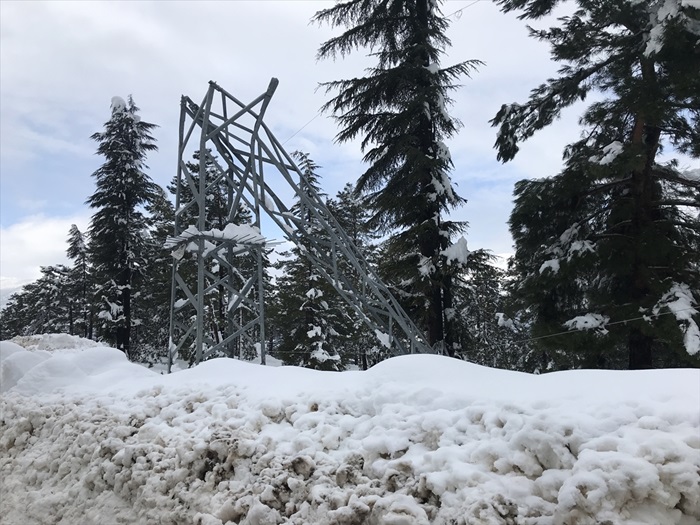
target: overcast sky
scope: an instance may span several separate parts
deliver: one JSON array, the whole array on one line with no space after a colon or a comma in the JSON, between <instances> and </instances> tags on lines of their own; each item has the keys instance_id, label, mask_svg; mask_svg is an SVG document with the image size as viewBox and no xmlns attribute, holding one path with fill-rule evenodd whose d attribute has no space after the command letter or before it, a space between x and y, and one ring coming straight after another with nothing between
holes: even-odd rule
<instances>
[{"instance_id":1,"label":"overcast sky","mask_svg":"<svg viewBox=\"0 0 700 525\"><path fill-rule=\"evenodd\" d=\"M347 182L354 182L363 170L358 144L336 145L332 139L338 130L329 115L315 117L328 96L316 87L320 82L357 76L371 63L362 52L344 60L316 62L317 47L339 31L308 23L315 12L333 3L324 1L205 1L50 2L1 0L0 5L0 285L3 295L39 276L39 266L65 262L66 237L72 222L85 230L92 212L83 203L94 190L91 174L102 162L89 135L101 130L110 113L111 97L133 95L143 119L159 126L155 133L159 151L148 156L149 175L164 187L175 173L180 95L184 94L201 101L211 79L241 100L250 101L266 90L272 76L281 81L265 117L268 125L289 151L304 150L323 168L320 172L325 192L332 196ZM496 131L488 123L503 103L526 100L529 90L556 72L545 45L528 37L525 24L512 15L503 15L490 0L453 0L442 3L443 14L450 15L452 45L441 65L477 58L486 64L454 94L455 103L450 112L465 125L448 144L455 166L452 176L467 204L453 215L470 223L467 238L470 249L487 248L500 255L512 252L512 243L506 224L512 205L512 186L519 179L554 175L561 169L561 149L579 136L576 107L564 114L562 119L524 145L516 160L506 165L497 162L493 146Z\"/></svg>"}]
</instances>

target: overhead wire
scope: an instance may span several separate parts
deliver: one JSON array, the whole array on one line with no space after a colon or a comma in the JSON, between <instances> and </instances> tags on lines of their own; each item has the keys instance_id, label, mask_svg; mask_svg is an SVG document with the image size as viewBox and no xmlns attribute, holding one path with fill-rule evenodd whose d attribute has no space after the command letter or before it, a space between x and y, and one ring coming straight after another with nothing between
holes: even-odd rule
<instances>
[{"instance_id":1,"label":"overhead wire","mask_svg":"<svg viewBox=\"0 0 700 525\"><path fill-rule=\"evenodd\" d=\"M459 13L457 17L458 20L461 16L461 13L468 8L473 6L474 5L479 2L486 1L488 1L486 0L473 0L472 2L465 6L447 15L445 15L445 18L449 18Z\"/></svg>"},{"instance_id":2,"label":"overhead wire","mask_svg":"<svg viewBox=\"0 0 700 525\"><path fill-rule=\"evenodd\" d=\"M316 115L300 128L280 144L284 145L309 125L317 118L323 113L320 110Z\"/></svg>"},{"instance_id":3,"label":"overhead wire","mask_svg":"<svg viewBox=\"0 0 700 525\"><path fill-rule=\"evenodd\" d=\"M692 310L697 312L694 307L687 307L689 308L678 309L678 310L659 313L652 316L641 316L633 318L605 323L601 325L601 328L605 329L606 327L621 324L625 324L629 322L641 320L646 320L652 317L657 318L666 315L674 314L678 312L688 311ZM590 329L578 328L577 329L569 330L541 336L513 341L511 344L524 343L558 336L590 331ZM506 346L504 345L494 345L497 346Z\"/></svg>"}]
</instances>

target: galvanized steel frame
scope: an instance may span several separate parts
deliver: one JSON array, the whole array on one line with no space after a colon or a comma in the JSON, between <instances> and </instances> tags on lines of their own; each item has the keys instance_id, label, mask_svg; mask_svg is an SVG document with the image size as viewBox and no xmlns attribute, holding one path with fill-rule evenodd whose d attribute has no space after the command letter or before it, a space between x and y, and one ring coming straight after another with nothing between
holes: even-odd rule
<instances>
[{"instance_id":1,"label":"galvanized steel frame","mask_svg":"<svg viewBox=\"0 0 700 525\"><path fill-rule=\"evenodd\" d=\"M167 244L170 249L196 243L197 272L196 283L188 283L179 270L179 258L173 258L171 294L169 371L176 353L189 341L195 347L196 363L241 337L250 344L260 344L261 363L265 363L265 327L263 250L271 243L249 242L245 239L229 240L204 233L207 196L217 183L225 182L229 191L227 206L229 222L233 220L240 204L245 204L253 214L254 225L260 228L263 211L283 232L287 239L294 242L340 295L381 339L388 340L395 353L430 352L425 339L365 258L333 217L320 197L306 184L303 192L296 180L305 182L304 175L264 122L263 117L278 84L273 77L267 91L246 105L212 81L202 103L198 105L184 95L181 102L178 156L178 192L176 196L175 232ZM215 287L224 287L233 299L229 307L229 333L220 341L214 341L205 330L205 295ZM207 270L207 257L212 256L229 272L235 271L233 254L246 250L256 255L258 272L240 289L235 288L232 279L215 275ZM291 189L303 208L311 211L317 224L321 224L328 239L314 238L304 217L295 216L272 189L266 178L272 176L265 168L269 168ZM199 173L194 177L187 165L188 145L196 140L199 153ZM195 233L184 231L192 225L182 223L182 211L197 206L198 216ZM256 313L253 319L241 327L232 314L240 306ZM183 183L190 187L194 198L182 203L179 189ZM215 180L207 180L206 160L217 166ZM192 312L187 323L180 314L185 310ZM215 249L205 249L206 243L215 244ZM216 151L218 157L207 154L209 150ZM349 276L345 268L351 268ZM342 269L339 263L345 261Z\"/></svg>"}]
</instances>

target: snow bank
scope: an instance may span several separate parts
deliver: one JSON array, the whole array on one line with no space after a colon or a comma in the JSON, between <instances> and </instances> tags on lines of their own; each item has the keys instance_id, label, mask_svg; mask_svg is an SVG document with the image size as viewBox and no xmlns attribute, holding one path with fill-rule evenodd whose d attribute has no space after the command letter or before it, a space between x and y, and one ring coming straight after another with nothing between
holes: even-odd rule
<instances>
[{"instance_id":1,"label":"snow bank","mask_svg":"<svg viewBox=\"0 0 700 525\"><path fill-rule=\"evenodd\" d=\"M404 356L383 362L366 372L321 372L290 367L272 368L221 358L165 377L128 362L119 351L108 348L29 350L11 342L0 343L3 388L0 433L0 473L4 497L0 499L0 515L11 524L70 523L92 524L141 523L222 525L314 524L375 525L465 524L574 525L609 523L617 525L689 525L700 521L700 370L663 370L634 372L576 371L537 376L494 370L433 355Z\"/></svg>"}]
</instances>

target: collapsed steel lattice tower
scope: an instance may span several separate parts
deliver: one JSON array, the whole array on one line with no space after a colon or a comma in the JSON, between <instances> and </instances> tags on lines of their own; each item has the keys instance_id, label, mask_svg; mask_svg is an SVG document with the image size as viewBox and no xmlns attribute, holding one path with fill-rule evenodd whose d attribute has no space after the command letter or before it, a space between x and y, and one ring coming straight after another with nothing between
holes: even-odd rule
<instances>
[{"instance_id":1,"label":"collapsed steel lattice tower","mask_svg":"<svg viewBox=\"0 0 700 525\"><path fill-rule=\"evenodd\" d=\"M202 103L198 106L188 97L182 96L180 123L174 236L165 244L173 253L170 323L169 370L175 356L183 348L191 349L197 363L220 350L233 356L232 343L258 347L263 365L265 361L264 252L272 245L260 233L262 214L266 215L283 231L286 238L299 246L300 240L312 248L300 250L374 332L382 344L391 347L395 353L409 353L429 351L419 331L357 248L335 220L320 197L312 190L302 191L297 181L305 188L309 188L302 173L262 120L279 81L273 78L266 92L246 105L212 81ZM272 189L272 185L291 189L303 208L310 211L329 237L325 239L314 238L303 216L295 216ZM227 191L225 228L206 230L206 204L223 185ZM213 308L207 304L207 295L216 290L226 294L227 326L223 329L212 322ZM253 227L235 224L241 205L251 213ZM255 270L244 276L238 269L243 254L254 262ZM196 170L186 161L196 149L199 153L199 163ZM196 224L186 224L186 210L196 213ZM236 314L245 308L246 318ZM185 193L182 188L189 188L190 199Z\"/></svg>"}]
</instances>

